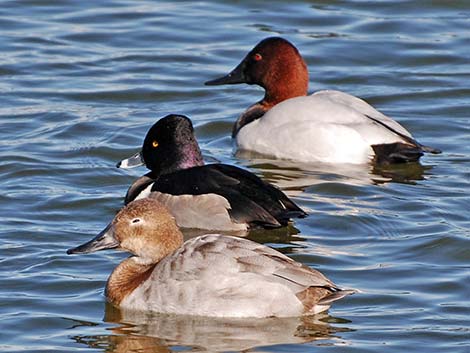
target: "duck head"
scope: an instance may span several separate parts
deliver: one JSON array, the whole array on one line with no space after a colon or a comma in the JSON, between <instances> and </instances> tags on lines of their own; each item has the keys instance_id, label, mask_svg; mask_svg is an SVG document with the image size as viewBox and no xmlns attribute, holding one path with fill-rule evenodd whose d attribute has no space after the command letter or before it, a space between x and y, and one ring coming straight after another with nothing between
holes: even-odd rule
<instances>
[{"instance_id":1,"label":"duck head","mask_svg":"<svg viewBox=\"0 0 470 353\"><path fill-rule=\"evenodd\" d=\"M131 157L120 161L117 165L118 168L130 168L144 164L157 175L156 176L204 164L201 152L194 134L194 129L190 119L183 115L179 115L171 114L159 120L151 127L146 136L143 143L142 150Z\"/></svg>"},{"instance_id":2,"label":"duck head","mask_svg":"<svg viewBox=\"0 0 470 353\"><path fill-rule=\"evenodd\" d=\"M278 37L271 37L263 40L254 47L246 56L238 66L227 75L204 83L208 85L238 84L240 83L255 84L264 88L266 92L265 96L262 102L272 106L286 99L298 96L303 96L307 94L308 84L309 79L307 65L295 46L285 39Z\"/></svg>"},{"instance_id":3,"label":"duck head","mask_svg":"<svg viewBox=\"0 0 470 353\"><path fill-rule=\"evenodd\" d=\"M143 264L149 264L156 263L179 247L183 242L183 236L178 227L174 219L165 207L160 202L150 197L143 199L134 201L119 211L111 223L101 232L91 240L77 247L67 250L67 254L89 253L101 250L118 248L131 253Z\"/></svg>"}]
</instances>

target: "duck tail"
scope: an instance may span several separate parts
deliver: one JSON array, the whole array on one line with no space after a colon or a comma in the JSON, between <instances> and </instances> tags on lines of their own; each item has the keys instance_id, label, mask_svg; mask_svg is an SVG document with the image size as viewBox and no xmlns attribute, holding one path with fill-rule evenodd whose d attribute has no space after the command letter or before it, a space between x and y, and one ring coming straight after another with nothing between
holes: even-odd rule
<instances>
[{"instance_id":1,"label":"duck tail","mask_svg":"<svg viewBox=\"0 0 470 353\"><path fill-rule=\"evenodd\" d=\"M355 290L350 289L346 290L339 290L335 291L330 294L319 300L318 305L331 305L333 302L338 300L346 296L351 295L357 293L357 291Z\"/></svg>"},{"instance_id":2,"label":"duck tail","mask_svg":"<svg viewBox=\"0 0 470 353\"><path fill-rule=\"evenodd\" d=\"M308 213L299 208L298 210L291 210L287 211L284 215L285 218L291 218L289 219L296 218L304 218L308 216Z\"/></svg>"},{"instance_id":3,"label":"duck tail","mask_svg":"<svg viewBox=\"0 0 470 353\"><path fill-rule=\"evenodd\" d=\"M373 145L371 146L374 151L375 155L375 162L379 164L388 164L401 163L414 162L418 161L420 157L424 154L423 150L420 146L412 145L405 143L399 142L394 143Z\"/></svg>"},{"instance_id":4,"label":"duck tail","mask_svg":"<svg viewBox=\"0 0 470 353\"><path fill-rule=\"evenodd\" d=\"M423 152L428 153L435 154L439 154L443 152L439 149L434 148L429 146L421 145L420 146Z\"/></svg>"},{"instance_id":5,"label":"duck tail","mask_svg":"<svg viewBox=\"0 0 470 353\"><path fill-rule=\"evenodd\" d=\"M383 122L368 115L365 115L371 120L392 132L403 139L403 142L399 142L387 144L371 145L375 153L375 161L380 164L415 162L425 153L437 154L442 153L442 151L431 147L422 145L417 141L411 137L404 134L392 128Z\"/></svg>"}]
</instances>

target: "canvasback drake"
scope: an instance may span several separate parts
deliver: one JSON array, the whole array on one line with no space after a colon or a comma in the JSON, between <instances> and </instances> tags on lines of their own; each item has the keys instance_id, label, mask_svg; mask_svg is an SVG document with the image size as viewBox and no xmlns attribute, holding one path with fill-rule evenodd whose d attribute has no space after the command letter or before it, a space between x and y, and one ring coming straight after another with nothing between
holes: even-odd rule
<instances>
[{"instance_id":1,"label":"canvasback drake","mask_svg":"<svg viewBox=\"0 0 470 353\"><path fill-rule=\"evenodd\" d=\"M121 308L173 314L219 317L288 317L314 314L327 310L333 302L356 291L342 290L322 274L268 247L246 239L216 234L210 234L193 238L183 243L183 236L170 212L156 199L151 197L131 202L118 213L110 224L92 240L75 248L67 250L67 254L88 253L100 250L118 248L129 252L133 255L120 263L108 278L105 293L107 300L114 305Z\"/></svg>"},{"instance_id":2,"label":"canvasback drake","mask_svg":"<svg viewBox=\"0 0 470 353\"><path fill-rule=\"evenodd\" d=\"M378 111L363 100L343 92L331 90L323 90L307 96L308 83L309 79L307 65L295 46L283 38L271 37L263 40L252 49L235 69L225 76L205 83L207 85L216 85L245 83L258 85L265 89L265 97L250 107L239 117L234 126L232 134L239 149L253 151L278 158L312 162L364 164L372 160L378 163L395 163L417 161L425 152L438 153L442 151L419 144L403 126Z\"/></svg>"},{"instance_id":3,"label":"canvasback drake","mask_svg":"<svg viewBox=\"0 0 470 353\"><path fill-rule=\"evenodd\" d=\"M145 164L151 171L135 181L130 187L125 198L126 204L133 200L146 197L151 193L171 211L180 227L206 229L225 231L244 231L252 227L272 228L286 226L292 217L305 217L307 214L285 195L281 190L262 180L253 173L237 167L220 163L204 165L203 158L198 145L190 119L182 115L168 115L155 123L148 132L144 140L142 150L133 156L118 163L118 167L127 168Z\"/></svg>"}]
</instances>

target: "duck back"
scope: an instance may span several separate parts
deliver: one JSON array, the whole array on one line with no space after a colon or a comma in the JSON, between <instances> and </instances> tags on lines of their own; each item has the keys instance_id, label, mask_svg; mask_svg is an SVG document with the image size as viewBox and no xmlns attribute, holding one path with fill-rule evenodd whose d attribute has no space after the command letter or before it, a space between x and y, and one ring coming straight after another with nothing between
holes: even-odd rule
<instances>
[{"instance_id":1,"label":"duck back","mask_svg":"<svg viewBox=\"0 0 470 353\"><path fill-rule=\"evenodd\" d=\"M333 301L353 292L340 290L320 272L298 263L276 251L260 244L244 239L213 234L190 239L178 250L157 264L150 277L121 302L121 307L167 313L225 317L268 317L272 316L283 317L311 314L326 310ZM332 295L343 291L343 295Z\"/></svg>"},{"instance_id":2,"label":"duck back","mask_svg":"<svg viewBox=\"0 0 470 353\"><path fill-rule=\"evenodd\" d=\"M374 155L372 145L402 142L407 143L406 138L411 136L409 132L398 123L378 111L364 101L348 94L336 91L321 91L309 96L292 98L278 104L264 114L262 118L258 119L242 128L236 136L239 149L251 150L278 158L295 159L310 162L345 163L361 164L369 162Z\"/></svg>"}]
</instances>

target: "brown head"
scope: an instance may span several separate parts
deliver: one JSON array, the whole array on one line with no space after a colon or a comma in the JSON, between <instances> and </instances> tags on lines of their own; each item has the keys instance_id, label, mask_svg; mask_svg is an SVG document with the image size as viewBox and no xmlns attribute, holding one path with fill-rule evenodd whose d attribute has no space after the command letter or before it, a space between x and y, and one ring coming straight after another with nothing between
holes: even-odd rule
<instances>
[{"instance_id":1,"label":"brown head","mask_svg":"<svg viewBox=\"0 0 470 353\"><path fill-rule=\"evenodd\" d=\"M67 251L68 254L83 253L88 253L106 249L117 248L127 251L135 255L140 263L145 264L149 264L156 263L180 247L183 242L183 238L182 234L179 230L174 219L169 212L161 203L151 197L131 202L127 206L120 210L111 223L99 234L89 242Z\"/></svg>"},{"instance_id":2,"label":"brown head","mask_svg":"<svg viewBox=\"0 0 470 353\"><path fill-rule=\"evenodd\" d=\"M261 103L269 108L287 99L299 96L303 96L307 94L309 77L307 66L305 62L295 46L283 38L277 37L271 37L263 40L255 46L235 69L225 76L205 83L207 85L237 84L239 83L256 84L264 88L266 92L263 100Z\"/></svg>"}]
</instances>

